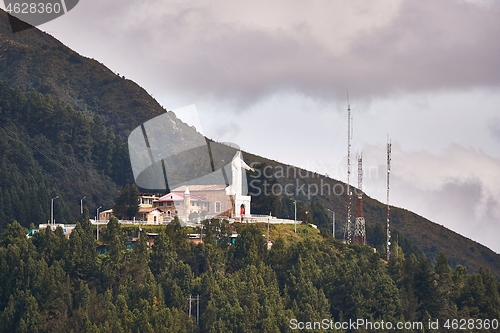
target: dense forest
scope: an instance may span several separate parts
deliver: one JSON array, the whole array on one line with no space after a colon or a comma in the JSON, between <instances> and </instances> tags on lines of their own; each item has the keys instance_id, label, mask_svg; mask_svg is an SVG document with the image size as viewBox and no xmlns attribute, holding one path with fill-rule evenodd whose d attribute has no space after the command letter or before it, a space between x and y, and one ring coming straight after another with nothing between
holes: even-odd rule
<instances>
[{"instance_id":1,"label":"dense forest","mask_svg":"<svg viewBox=\"0 0 500 333\"><path fill-rule=\"evenodd\" d=\"M74 223L80 218L80 204L87 206L93 218L97 207L111 208L120 190L128 184L134 183L128 154L127 137L134 128L157 116L167 114L172 126L163 130L173 133L165 145L187 144L204 139L195 129L180 121L173 112L167 111L146 91L132 81L106 67L98 61L81 56L48 34L35 28L13 33L6 13L0 10L0 205L0 235L6 230L6 225L15 220L25 227L46 222L50 217L51 199L59 196L54 202L55 222ZM419 259L423 254L435 265L440 251L445 251L453 268L460 264L464 265L472 272L478 272L480 267L488 267L496 277L500 278L500 255L477 243L411 212L400 208L392 207L391 218L394 240L399 240L406 253L414 253ZM298 219L316 224L324 229L331 228L331 215L328 209L335 211L337 221L346 221L346 196L328 193L310 196L293 190L293 197L281 193L266 195L252 195L252 213L294 218L293 200L297 201ZM248 173L249 180L262 191L266 182L271 186L316 186L321 189L324 184L342 189L346 184L329 177L312 173L243 151L245 161L254 166L258 173ZM385 221L385 205L365 195L364 208L368 232L374 235L370 242L380 249L378 224ZM263 177L266 166L275 171L290 167L309 176L282 176L274 171L270 177ZM337 236L342 237L344 225L337 222Z\"/></svg>"},{"instance_id":2,"label":"dense forest","mask_svg":"<svg viewBox=\"0 0 500 333\"><path fill-rule=\"evenodd\" d=\"M105 127L99 116L91 117L75 110L70 106L48 95L44 95L34 91L25 96L19 89L12 89L5 82L0 82L0 156L2 165L0 171L0 215L5 229L5 223L14 220L20 221L26 226L30 223L42 223L49 219L50 199L60 194L60 199L55 201L55 221L71 222L75 221L75 212L79 211L79 200L86 195L87 204L97 202L110 205L116 196L118 186L122 186L132 179L128 157L128 146L121 137Z\"/></svg>"},{"instance_id":3,"label":"dense forest","mask_svg":"<svg viewBox=\"0 0 500 333\"><path fill-rule=\"evenodd\" d=\"M96 252L95 228L90 224L87 210L68 239L59 227L55 232L43 229L28 240L26 230L16 222L9 225L1 242L0 253L0 331L5 332L274 332L290 332L296 323L329 320L340 322L362 319L374 322L422 322L427 332L427 322L439 320L441 332L447 319L470 319L489 320L492 326L500 317L500 284L486 269L470 275L461 264L452 271L444 253L440 253L437 263L433 265L425 258L418 259L413 255L406 255L396 244L390 261L386 263L370 247L344 244L327 237L316 239L301 237L295 241L279 236L270 250L266 248L265 226L243 224L237 227L239 235L234 244L230 242L231 229L227 222L213 219L204 222L205 244L195 244L188 241L186 228L181 228L177 220L165 227L160 227L153 246L149 250L145 232L140 233L139 228L123 228L114 217L101 232L102 242L108 245L108 251L102 254ZM129 236L139 237L132 250L127 250L125 243ZM308 226L300 226L298 236L307 234ZM356 332L373 331L358 326ZM351 328L336 330L331 331L352 332ZM416 328L404 332L423 332Z\"/></svg>"},{"instance_id":4,"label":"dense forest","mask_svg":"<svg viewBox=\"0 0 500 333\"><path fill-rule=\"evenodd\" d=\"M204 221L205 244L194 244L188 241L187 231L176 222L150 231L159 233L151 249L145 235L149 228L126 228L113 219L102 231L99 245L95 239L96 229L89 223L89 215L94 216L97 207L113 208L123 216L134 215L121 207L120 196L134 181L128 154L127 137L134 128L161 114L167 114L173 126L163 129L175 134L166 145L188 144L202 136L162 107L141 87L96 61L80 56L49 35L34 28L13 35L5 12L0 11L0 263L0 332L287 332L292 330L291 320L313 322L325 319L339 322L360 319L376 322L423 322L460 318L486 320L499 319L500 304L499 295L500 256L483 246L404 209L391 207L392 236L395 243L389 264L381 258L385 243L385 205L365 195L364 200L368 243L371 247L344 244L331 238L331 209L337 213L337 221L346 221L346 195L323 194L311 196L297 192L291 196L280 193L265 195L252 194L252 213L293 219L297 202L297 219L303 221L298 234L286 232L286 226L271 226L272 249L268 250L263 225L237 225L238 237L233 245L228 235L235 230L224 221ZM268 186L345 186L342 182L303 170L307 177L281 176L277 171L281 168L296 168L244 151L244 160L258 171L247 175L260 192ZM78 223L70 237L66 239L62 229L42 230L31 238L26 238L27 228L48 221L52 202L56 223ZM345 225L336 224L336 237L342 239ZM129 237L139 237L131 250ZM263 175L266 167L273 171L270 178ZM308 223L319 225L320 233L310 227ZM81 216L80 204L88 208ZM406 332L422 332L417 327ZM331 331L353 331L349 328Z\"/></svg>"},{"instance_id":5,"label":"dense forest","mask_svg":"<svg viewBox=\"0 0 500 333\"><path fill-rule=\"evenodd\" d=\"M0 252L0 312L1 332L281 332L290 331L290 320L313 321L328 319L338 321L362 318L375 321L426 321L439 318L474 318L491 319L499 317L498 281L485 269L468 275L464 266L454 264L452 271L443 253L432 264L411 241L396 230L393 235L400 243L388 265L369 247L349 246L331 240L325 200L298 198L298 219L319 224L324 238L295 241L278 237L268 252L262 230L257 226L241 226L236 244L230 246L227 223L206 222L206 243L198 246L188 242L186 232L175 223L162 228L151 250L143 233L133 250L127 250L124 244L128 236L138 236L139 230L123 229L113 218L102 233L102 241L109 245L109 252L100 255L96 250L95 230L89 222L88 211L84 217L75 217L81 195L90 193L86 203L105 202L111 207L119 189L131 179L126 142L105 125L98 115L88 115L59 100L33 90L27 94L0 82L0 152L2 166L0 170L0 215L4 224ZM50 199L62 193L56 202L56 221L80 221L68 240L60 228L54 232L43 230L30 239L26 238L26 228L30 223L48 219ZM255 212L271 211L278 216L291 218L293 212L292 199L284 196L255 196ZM382 252L385 240L383 227L378 223L368 223L367 230L369 243ZM199 297L199 303L193 300L189 318L189 296ZM341 211L341 200L335 201Z\"/></svg>"}]
</instances>

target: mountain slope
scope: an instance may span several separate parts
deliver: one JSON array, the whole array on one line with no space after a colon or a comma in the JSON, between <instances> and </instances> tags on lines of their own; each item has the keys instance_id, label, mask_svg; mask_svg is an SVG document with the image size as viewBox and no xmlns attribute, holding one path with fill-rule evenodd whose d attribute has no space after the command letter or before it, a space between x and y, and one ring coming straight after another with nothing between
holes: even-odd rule
<instances>
[{"instance_id":1,"label":"mountain slope","mask_svg":"<svg viewBox=\"0 0 500 333\"><path fill-rule=\"evenodd\" d=\"M268 195L255 196L251 199L253 203L253 212L266 214L270 211L285 218L293 218L294 210L293 203L290 196L283 195L279 196L272 195L271 189L273 184L280 184L276 188L286 189L287 184L294 184L287 189L297 194L297 189L303 187L305 194L299 191L299 195L295 195L293 199L300 200L306 205L298 205L298 219L305 221L308 217L304 214L306 210L310 211L316 225L331 230L332 222L332 215L327 208L336 212L337 238L342 237L342 229L347 219L347 201L345 184L341 182L309 171L251 154L245 153L245 159L248 163L252 163L259 171L255 174L248 174L250 184L258 185L262 194L265 190L264 181L268 184ZM391 221L393 242L397 241L397 235L401 234L417 247L430 259L435 262L440 251L445 251L452 266L459 264L466 265L470 271L478 271L480 267L488 267L494 275L500 278L500 256L486 247L476 242L405 209L391 206ZM372 231L378 224L385 233L386 205L364 194L363 203L367 230ZM367 232L367 241L378 249L382 250L381 244L385 241L385 235L381 239L373 239L377 236ZM315 192L315 183L318 189L324 188L323 195L307 195ZM354 202L352 214L352 223L356 212ZM261 177L265 173L274 177ZM250 186L250 191L259 192ZM328 193L327 183L332 190ZM308 187L312 190L307 192Z\"/></svg>"},{"instance_id":2,"label":"mountain slope","mask_svg":"<svg viewBox=\"0 0 500 333\"><path fill-rule=\"evenodd\" d=\"M12 86L19 87L22 92L27 93L33 89L41 93L50 95L72 106L76 110L92 116L97 114L103 118L105 125L111 128L120 135L126 135L132 130L147 120L166 112L147 92L132 81L119 76L97 61L81 56L67 47L51 36L35 28L13 33L6 13L0 9L0 79ZM169 113L172 118L176 121L174 113ZM185 135L193 134L186 130Z\"/></svg>"},{"instance_id":3,"label":"mountain slope","mask_svg":"<svg viewBox=\"0 0 500 333\"><path fill-rule=\"evenodd\" d=\"M109 209L120 187L133 181L125 140L133 129L166 111L143 89L133 82L117 75L97 61L80 56L49 35L34 28L12 34L6 12L0 13L0 80L6 82L0 86L0 153L2 154L0 216L4 224L15 218L24 224L46 222L52 198L59 194L61 200L56 200L56 220L70 222L79 217L80 199L86 196L85 203L93 213L99 205ZM293 218L294 211L292 198L298 200L299 219L308 219L323 228L331 228L331 217L328 208L336 211L337 221L346 221L346 195L330 193L310 195L298 190L316 184L318 190L329 183L330 189L344 189L344 183L300 169L303 174L297 174L299 169L246 152L245 159L249 164L254 162L260 173L249 174L249 179L253 193L253 212L267 215L271 210L274 216ZM416 246L433 261L440 250L446 251L452 265L463 264L475 272L482 266L490 269L493 274L500 278L500 255L477 243L404 209L392 208L393 235L400 234L408 244ZM384 242L375 232L385 220L385 205L365 196L364 207L369 232L367 240L377 248ZM194 129L178 120L173 112L167 112L178 137L186 143L201 139ZM292 196L283 193L264 195L266 180L269 189L277 183L283 190L289 183ZM279 168L297 171L292 175L275 174L268 178L262 173L267 165L277 172ZM337 233L341 237L342 222L338 222Z\"/></svg>"}]
</instances>

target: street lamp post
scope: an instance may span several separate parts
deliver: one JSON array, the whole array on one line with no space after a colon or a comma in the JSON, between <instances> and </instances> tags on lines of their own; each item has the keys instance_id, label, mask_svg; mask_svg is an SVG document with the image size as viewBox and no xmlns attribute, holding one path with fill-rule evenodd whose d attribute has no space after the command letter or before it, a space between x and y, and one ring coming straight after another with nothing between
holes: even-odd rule
<instances>
[{"instance_id":1,"label":"street lamp post","mask_svg":"<svg viewBox=\"0 0 500 333\"><path fill-rule=\"evenodd\" d=\"M96 239L98 242L99 236L99 210L103 207L101 206L100 205L97 209L96 218L96 224L97 230Z\"/></svg>"},{"instance_id":2,"label":"street lamp post","mask_svg":"<svg viewBox=\"0 0 500 333\"><path fill-rule=\"evenodd\" d=\"M87 197L85 196L80 200L81 202L81 206L80 204L81 208L81 214L83 214L83 200Z\"/></svg>"},{"instance_id":3,"label":"street lamp post","mask_svg":"<svg viewBox=\"0 0 500 333\"><path fill-rule=\"evenodd\" d=\"M267 246L269 249L269 234L270 230L269 225L270 225L271 211L268 218L267 231Z\"/></svg>"},{"instance_id":4,"label":"street lamp post","mask_svg":"<svg viewBox=\"0 0 500 333\"><path fill-rule=\"evenodd\" d=\"M203 222L201 222L200 229L200 243L203 244Z\"/></svg>"},{"instance_id":5,"label":"street lamp post","mask_svg":"<svg viewBox=\"0 0 500 333\"><path fill-rule=\"evenodd\" d=\"M335 238L335 212L329 209L326 209L332 213L332 234L334 240Z\"/></svg>"},{"instance_id":6,"label":"street lamp post","mask_svg":"<svg viewBox=\"0 0 500 333\"><path fill-rule=\"evenodd\" d=\"M54 217L54 200L59 198L59 196L57 196L51 199L51 219L50 224L51 222L52 228L55 224Z\"/></svg>"},{"instance_id":7,"label":"street lamp post","mask_svg":"<svg viewBox=\"0 0 500 333\"><path fill-rule=\"evenodd\" d=\"M297 232L296 228L297 216L297 211L296 200L293 200L294 204L294 230L296 234Z\"/></svg>"}]
</instances>

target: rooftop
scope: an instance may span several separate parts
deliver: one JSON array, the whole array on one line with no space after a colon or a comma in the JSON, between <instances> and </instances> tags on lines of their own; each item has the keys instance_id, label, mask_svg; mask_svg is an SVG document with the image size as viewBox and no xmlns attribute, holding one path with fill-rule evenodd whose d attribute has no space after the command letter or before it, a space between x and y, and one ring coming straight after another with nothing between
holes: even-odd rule
<instances>
[{"instance_id":1,"label":"rooftop","mask_svg":"<svg viewBox=\"0 0 500 333\"><path fill-rule=\"evenodd\" d=\"M186 187L188 187L190 192L214 191L224 191L226 187L226 185L222 184L213 184L211 185L195 185L181 186L176 188L171 191L174 192L180 192L184 193L186 189Z\"/></svg>"}]
</instances>

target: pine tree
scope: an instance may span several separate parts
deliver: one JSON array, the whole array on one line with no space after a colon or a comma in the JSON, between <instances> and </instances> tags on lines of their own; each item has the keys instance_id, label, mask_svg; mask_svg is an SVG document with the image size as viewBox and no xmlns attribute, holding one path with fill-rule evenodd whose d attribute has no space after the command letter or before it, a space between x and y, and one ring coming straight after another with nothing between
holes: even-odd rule
<instances>
[{"instance_id":1,"label":"pine tree","mask_svg":"<svg viewBox=\"0 0 500 333\"><path fill-rule=\"evenodd\" d=\"M92 277L96 277L96 258L97 254L96 249L96 240L89 226L88 227L89 222L84 222L83 223L78 222L70 235L68 246L65 257L66 264L66 268L72 278L87 279Z\"/></svg>"},{"instance_id":2,"label":"pine tree","mask_svg":"<svg viewBox=\"0 0 500 333\"><path fill-rule=\"evenodd\" d=\"M256 225L250 224L244 227L237 239L234 248L233 258L234 262L233 264L235 269L247 265L256 265L264 260L267 254L267 248L265 240L262 236L262 232Z\"/></svg>"},{"instance_id":3,"label":"pine tree","mask_svg":"<svg viewBox=\"0 0 500 333\"><path fill-rule=\"evenodd\" d=\"M120 218L120 219L124 218L131 219L136 215L139 209L139 191L136 185L134 184L132 185L126 185L124 189L120 193L115 202L113 209L114 215Z\"/></svg>"}]
</instances>

